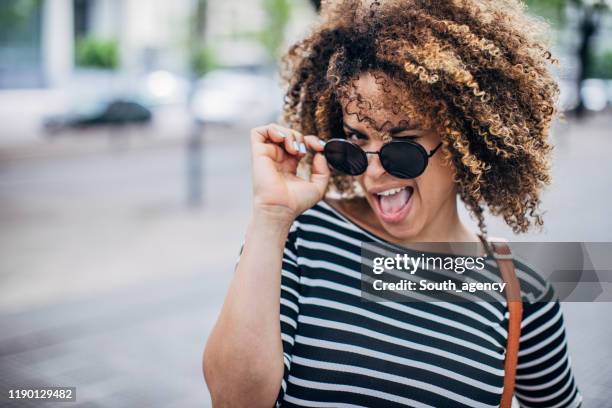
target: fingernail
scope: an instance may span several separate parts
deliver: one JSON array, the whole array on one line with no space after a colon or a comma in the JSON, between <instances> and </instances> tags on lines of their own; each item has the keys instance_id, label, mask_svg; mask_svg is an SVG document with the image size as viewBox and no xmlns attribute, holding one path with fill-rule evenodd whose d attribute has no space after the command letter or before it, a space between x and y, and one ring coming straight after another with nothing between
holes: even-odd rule
<instances>
[{"instance_id":1,"label":"fingernail","mask_svg":"<svg viewBox=\"0 0 612 408\"><path fill-rule=\"evenodd\" d=\"M295 150L299 150L299 146L297 142L295 141L293 141L293 146Z\"/></svg>"},{"instance_id":2,"label":"fingernail","mask_svg":"<svg viewBox=\"0 0 612 408\"><path fill-rule=\"evenodd\" d=\"M322 140L319 140L319 143L323 146L325 146L326 145L326 141Z\"/></svg>"},{"instance_id":3,"label":"fingernail","mask_svg":"<svg viewBox=\"0 0 612 408\"><path fill-rule=\"evenodd\" d=\"M278 128L275 128L278 133L281 137L286 138L288 136L285 131L282 130Z\"/></svg>"},{"instance_id":4,"label":"fingernail","mask_svg":"<svg viewBox=\"0 0 612 408\"><path fill-rule=\"evenodd\" d=\"M307 153L306 147L304 143L300 143L299 149L301 153Z\"/></svg>"}]
</instances>

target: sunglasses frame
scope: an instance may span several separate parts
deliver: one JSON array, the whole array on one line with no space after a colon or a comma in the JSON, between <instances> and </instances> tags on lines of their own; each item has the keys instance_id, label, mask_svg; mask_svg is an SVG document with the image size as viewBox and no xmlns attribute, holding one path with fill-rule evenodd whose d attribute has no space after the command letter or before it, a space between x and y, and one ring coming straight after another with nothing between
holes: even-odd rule
<instances>
[{"instance_id":1,"label":"sunglasses frame","mask_svg":"<svg viewBox=\"0 0 612 408\"><path fill-rule=\"evenodd\" d=\"M357 148L362 155L366 164L364 170L355 174L346 173L331 165L329 165L337 171L354 176L362 174L367 170L369 163L367 155L372 154L378 155L381 163L386 172L395 177L406 179L412 179L418 177L424 172L428 165L429 160L437 151L442 145L442 141L433 149L428 152L421 144L411 140L393 140L383 145L379 151L367 151L357 144L342 138L333 138L326 141L326 144L324 150L324 154L327 160L328 149L327 148L330 142L338 142L347 143ZM399 175L384 165L384 161L380 159L385 149L398 144L407 144L414 147L422 155L424 163L423 167L418 174L410 177L406 177Z\"/></svg>"}]
</instances>

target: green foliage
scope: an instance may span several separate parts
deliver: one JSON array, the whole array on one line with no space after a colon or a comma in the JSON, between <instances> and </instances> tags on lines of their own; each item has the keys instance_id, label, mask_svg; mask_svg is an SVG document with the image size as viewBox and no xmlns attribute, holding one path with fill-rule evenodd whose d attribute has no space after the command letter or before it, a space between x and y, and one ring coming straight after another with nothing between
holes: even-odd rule
<instances>
[{"instance_id":1,"label":"green foliage","mask_svg":"<svg viewBox=\"0 0 612 408\"><path fill-rule=\"evenodd\" d=\"M591 55L591 64L588 65L588 69L586 73L586 77L591 78L612 79L612 51L608 50L608 51L598 54Z\"/></svg>"},{"instance_id":2,"label":"green foliage","mask_svg":"<svg viewBox=\"0 0 612 408\"><path fill-rule=\"evenodd\" d=\"M267 17L266 25L266 29L259 33L258 38L261 43L265 48L272 59L276 59L278 56L280 48L283 42L285 28L289 20L291 8L289 0L262 0L262 6Z\"/></svg>"},{"instance_id":3,"label":"green foliage","mask_svg":"<svg viewBox=\"0 0 612 408\"><path fill-rule=\"evenodd\" d=\"M89 36L87 37L77 39L76 44L76 65L83 67L90 67L108 69L116 69L119 64L119 52L117 42L113 40L104 40Z\"/></svg>"},{"instance_id":4,"label":"green foliage","mask_svg":"<svg viewBox=\"0 0 612 408\"><path fill-rule=\"evenodd\" d=\"M566 23L564 11L569 2L568 0L526 0L527 10L532 14L542 17L554 27L558 27Z\"/></svg>"},{"instance_id":5,"label":"green foliage","mask_svg":"<svg viewBox=\"0 0 612 408\"><path fill-rule=\"evenodd\" d=\"M17 41L24 38L31 38L28 34L32 31L31 23L33 18L42 6L42 0L0 0L0 47L5 43Z\"/></svg>"},{"instance_id":6,"label":"green foliage","mask_svg":"<svg viewBox=\"0 0 612 408\"><path fill-rule=\"evenodd\" d=\"M216 68L219 66L217 54L213 48L209 46L203 46L205 47L196 48L192 50L190 63L192 71L197 75L200 76Z\"/></svg>"},{"instance_id":7,"label":"green foliage","mask_svg":"<svg viewBox=\"0 0 612 408\"><path fill-rule=\"evenodd\" d=\"M567 23L565 16L565 9L570 6L580 9L591 9L598 13L604 13L610 10L610 0L592 0L588 1L582 0L524 0L524 2L527 6L528 11L533 14L543 17L551 24L556 27L559 27Z\"/></svg>"},{"instance_id":8,"label":"green foliage","mask_svg":"<svg viewBox=\"0 0 612 408\"><path fill-rule=\"evenodd\" d=\"M28 19L31 14L35 12L36 9L40 7L42 3L41 0L0 0L0 26L4 30L14 29Z\"/></svg>"}]
</instances>

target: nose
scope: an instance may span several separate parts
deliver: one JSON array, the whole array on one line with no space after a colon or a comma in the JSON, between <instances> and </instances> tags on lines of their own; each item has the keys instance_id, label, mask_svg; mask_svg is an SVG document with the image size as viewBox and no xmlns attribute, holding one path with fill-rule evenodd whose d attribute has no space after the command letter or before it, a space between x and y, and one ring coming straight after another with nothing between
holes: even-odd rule
<instances>
[{"instance_id":1,"label":"nose","mask_svg":"<svg viewBox=\"0 0 612 408\"><path fill-rule=\"evenodd\" d=\"M376 179L384 175L386 172L382 165L378 154L368 154L368 166L365 173L367 177L372 179Z\"/></svg>"}]
</instances>

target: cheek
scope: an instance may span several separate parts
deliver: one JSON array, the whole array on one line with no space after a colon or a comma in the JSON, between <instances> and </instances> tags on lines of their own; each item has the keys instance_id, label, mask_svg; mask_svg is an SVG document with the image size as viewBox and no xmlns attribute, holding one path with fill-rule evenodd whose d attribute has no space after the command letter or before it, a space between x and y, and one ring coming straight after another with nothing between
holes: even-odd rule
<instances>
[{"instance_id":1,"label":"cheek","mask_svg":"<svg viewBox=\"0 0 612 408\"><path fill-rule=\"evenodd\" d=\"M431 161L426 170L416 181L420 196L424 204L431 206L437 207L447 200L455 198L456 192L456 187L453 178L453 172L451 168L442 164L438 161Z\"/></svg>"},{"instance_id":2,"label":"cheek","mask_svg":"<svg viewBox=\"0 0 612 408\"><path fill-rule=\"evenodd\" d=\"M365 172L364 174L356 176L354 176L354 179L356 182L360 187L364 194L366 191L366 190L364 182L365 176Z\"/></svg>"},{"instance_id":3,"label":"cheek","mask_svg":"<svg viewBox=\"0 0 612 408\"><path fill-rule=\"evenodd\" d=\"M365 176L367 172L357 176L354 176L354 178L364 191L365 191Z\"/></svg>"}]
</instances>

